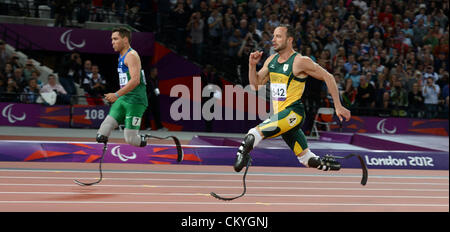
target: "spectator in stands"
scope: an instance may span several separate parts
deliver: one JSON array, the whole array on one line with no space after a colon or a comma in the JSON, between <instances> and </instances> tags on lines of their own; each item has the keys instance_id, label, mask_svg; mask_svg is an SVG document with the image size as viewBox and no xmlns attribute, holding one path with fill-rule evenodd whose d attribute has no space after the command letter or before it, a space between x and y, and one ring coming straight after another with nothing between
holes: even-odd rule
<instances>
[{"instance_id":1,"label":"spectator in stands","mask_svg":"<svg viewBox=\"0 0 450 232\"><path fill-rule=\"evenodd\" d=\"M59 77L59 81L62 86L69 95L76 95L77 93L75 83L81 86L82 82L82 74L81 58L78 53L74 52L75 53L68 54L63 58L59 72L58 71Z\"/></svg>"},{"instance_id":2,"label":"spectator in stands","mask_svg":"<svg viewBox=\"0 0 450 232\"><path fill-rule=\"evenodd\" d=\"M37 80L32 78L30 78L28 82L28 84L24 89L23 93L22 98L21 97L23 103L32 104L36 103L37 98L38 98L40 93L40 89L37 83Z\"/></svg>"},{"instance_id":3,"label":"spectator in stands","mask_svg":"<svg viewBox=\"0 0 450 232\"><path fill-rule=\"evenodd\" d=\"M348 54L348 60L344 65L344 66L346 73L350 73L354 68L355 64L357 66L357 70L355 71L359 72L361 69L361 68L360 64L356 62L355 57L355 55L354 54L350 54L349 56Z\"/></svg>"},{"instance_id":4,"label":"spectator in stands","mask_svg":"<svg viewBox=\"0 0 450 232\"><path fill-rule=\"evenodd\" d=\"M438 97L440 92L440 89L438 85L434 84L433 78L432 77L428 77L424 86L423 85L422 94L424 96L424 100L426 113L426 117L430 119L434 118L437 114Z\"/></svg>"},{"instance_id":5,"label":"spectator in stands","mask_svg":"<svg viewBox=\"0 0 450 232\"><path fill-rule=\"evenodd\" d=\"M34 65L32 59L28 59L26 62L26 64L23 70L23 74L25 78L26 81L28 81L31 77L32 72L37 72L39 77L40 73L39 71Z\"/></svg>"},{"instance_id":6,"label":"spectator in stands","mask_svg":"<svg viewBox=\"0 0 450 232\"><path fill-rule=\"evenodd\" d=\"M70 104L70 96L66 91L62 85L57 83L56 81L56 77L52 74L49 74L48 79L48 83L43 86L41 90L41 93L52 92L52 91L56 92L57 96L57 99L56 104Z\"/></svg>"},{"instance_id":7,"label":"spectator in stands","mask_svg":"<svg viewBox=\"0 0 450 232\"><path fill-rule=\"evenodd\" d=\"M353 83L352 78L347 78L345 81L345 89L343 95L342 93L343 103L346 108L350 108L354 105L356 98L357 90L353 85Z\"/></svg>"},{"instance_id":8,"label":"spectator in stands","mask_svg":"<svg viewBox=\"0 0 450 232\"><path fill-rule=\"evenodd\" d=\"M194 12L191 17L187 27L190 32L192 48L192 56L194 60L201 63L202 61L203 52L204 30L204 21L201 17L201 16L200 12Z\"/></svg>"},{"instance_id":9,"label":"spectator in stands","mask_svg":"<svg viewBox=\"0 0 450 232\"><path fill-rule=\"evenodd\" d=\"M436 83L439 79L439 75L434 71L434 67L432 65L428 65L430 66L427 66L424 73L423 74L423 80L424 80L423 82L425 83L425 80L429 78L427 77L431 77L433 81L433 83Z\"/></svg>"},{"instance_id":10,"label":"spectator in stands","mask_svg":"<svg viewBox=\"0 0 450 232\"><path fill-rule=\"evenodd\" d=\"M18 91L22 91L23 89L27 84L27 82L24 76L23 77L23 72L21 68L16 68L14 71L14 81L17 83Z\"/></svg>"},{"instance_id":11,"label":"spectator in stands","mask_svg":"<svg viewBox=\"0 0 450 232\"><path fill-rule=\"evenodd\" d=\"M175 39L176 41L176 47L178 52L183 53L184 51L186 36L186 25L188 21L191 14L188 11L183 3L183 1L179 0L178 1L175 8L172 11L171 15L172 13L171 19L175 21L174 22L176 29Z\"/></svg>"},{"instance_id":12,"label":"spectator in stands","mask_svg":"<svg viewBox=\"0 0 450 232\"><path fill-rule=\"evenodd\" d=\"M338 49L339 43L339 42L336 38L331 35L328 35L327 38L327 42L323 49L326 50L328 50L330 52L330 56L333 57L336 55Z\"/></svg>"},{"instance_id":13,"label":"spectator in stands","mask_svg":"<svg viewBox=\"0 0 450 232\"><path fill-rule=\"evenodd\" d=\"M158 75L158 70L156 67L152 67L150 73L149 77L146 77L147 83L147 94L149 102L149 106L144 113L143 117L144 119L144 125L149 131L151 128L151 124L149 120L149 114L151 111L155 125L156 130L161 131L167 131L167 129L162 125L160 113L160 98L159 100L160 93Z\"/></svg>"},{"instance_id":14,"label":"spectator in stands","mask_svg":"<svg viewBox=\"0 0 450 232\"><path fill-rule=\"evenodd\" d=\"M10 56L6 51L6 43L2 40L0 38L0 71L4 70L5 67L7 62L10 60Z\"/></svg>"},{"instance_id":15,"label":"spectator in stands","mask_svg":"<svg viewBox=\"0 0 450 232\"><path fill-rule=\"evenodd\" d=\"M378 116L385 117L387 117L391 115L391 109L393 108L390 99L390 95L389 91L385 91L383 94L382 102L381 107L382 110L380 111Z\"/></svg>"},{"instance_id":16,"label":"spectator in stands","mask_svg":"<svg viewBox=\"0 0 450 232\"><path fill-rule=\"evenodd\" d=\"M8 62L5 66L4 70L2 70L5 77L6 78L14 77L14 71L13 66L9 63Z\"/></svg>"},{"instance_id":17,"label":"spectator in stands","mask_svg":"<svg viewBox=\"0 0 450 232\"><path fill-rule=\"evenodd\" d=\"M352 79L352 83L354 88L358 88L360 80L360 74L358 70L358 65L354 64L350 72L346 74L344 78L347 79Z\"/></svg>"},{"instance_id":18,"label":"spectator in stands","mask_svg":"<svg viewBox=\"0 0 450 232\"><path fill-rule=\"evenodd\" d=\"M228 54L230 57L234 57L236 56L243 41L242 37L241 36L241 32L239 29L235 29L234 33L233 34L229 39L228 41L228 45L229 49L228 50Z\"/></svg>"},{"instance_id":19,"label":"spectator in stands","mask_svg":"<svg viewBox=\"0 0 450 232\"><path fill-rule=\"evenodd\" d=\"M396 79L394 82L393 87L391 90L390 97L392 105L394 108L392 112L394 116L401 116L403 117L407 115L406 112L406 108L408 105L408 93L404 87L403 89L402 83L400 80Z\"/></svg>"},{"instance_id":20,"label":"spectator in stands","mask_svg":"<svg viewBox=\"0 0 450 232\"><path fill-rule=\"evenodd\" d=\"M423 20L425 25L426 25L431 22L427 22L426 7L426 5L424 4L420 4L419 6L419 10L418 14L416 14L414 21L415 24L418 24L421 19Z\"/></svg>"},{"instance_id":21,"label":"spectator in stands","mask_svg":"<svg viewBox=\"0 0 450 232\"><path fill-rule=\"evenodd\" d=\"M361 75L360 77L360 81L359 85L357 89L357 93L355 101L357 106L360 107L367 108L371 107L375 107L375 91L374 87L370 84L365 75Z\"/></svg>"},{"instance_id":22,"label":"spectator in stands","mask_svg":"<svg viewBox=\"0 0 450 232\"><path fill-rule=\"evenodd\" d=\"M128 7L127 14L127 22L130 26L135 27L136 27L141 19L140 15L138 13L140 9L140 4L132 1L127 3L127 9ZM103 16L104 15L100 14L101 19L98 20L103 20Z\"/></svg>"},{"instance_id":23,"label":"spectator in stands","mask_svg":"<svg viewBox=\"0 0 450 232\"><path fill-rule=\"evenodd\" d=\"M19 102L19 97L20 89L17 83L14 79L14 77L11 77L7 79L7 83L6 90L4 93L5 96L4 96L3 100L6 102Z\"/></svg>"},{"instance_id":24,"label":"spectator in stands","mask_svg":"<svg viewBox=\"0 0 450 232\"><path fill-rule=\"evenodd\" d=\"M92 61L88 59L86 60L85 60L84 64L83 68L84 66L83 73L83 77L85 77L91 74L92 74Z\"/></svg>"},{"instance_id":25,"label":"spectator in stands","mask_svg":"<svg viewBox=\"0 0 450 232\"><path fill-rule=\"evenodd\" d=\"M19 61L19 56L15 53L13 53L11 58L9 62L12 66L13 69L19 68L23 68L23 66Z\"/></svg>"},{"instance_id":26,"label":"spectator in stands","mask_svg":"<svg viewBox=\"0 0 450 232\"><path fill-rule=\"evenodd\" d=\"M427 34L428 32L428 28L424 25L424 20L425 19L422 18L418 19L417 23L413 28L414 37L413 35L413 41L416 46L424 46L423 39Z\"/></svg>"},{"instance_id":27,"label":"spectator in stands","mask_svg":"<svg viewBox=\"0 0 450 232\"><path fill-rule=\"evenodd\" d=\"M448 72L449 70L449 61L447 57L446 59L446 53L444 52L439 52L435 58L434 63L434 70L440 70L442 68ZM447 45L448 47L448 42Z\"/></svg>"},{"instance_id":28,"label":"spectator in stands","mask_svg":"<svg viewBox=\"0 0 450 232\"><path fill-rule=\"evenodd\" d=\"M219 45L220 45L222 35L221 35L223 27L223 17L221 13L219 11L217 7L214 7L212 11L210 16L209 16L207 21L208 25L209 33L209 42L210 42L209 46L211 49L215 48Z\"/></svg>"},{"instance_id":29,"label":"spectator in stands","mask_svg":"<svg viewBox=\"0 0 450 232\"><path fill-rule=\"evenodd\" d=\"M55 19L54 26L57 27L65 27L66 25L66 18L68 14L70 9L69 7L70 1L60 0L55 0L53 5L52 4L53 7Z\"/></svg>"},{"instance_id":30,"label":"spectator in stands","mask_svg":"<svg viewBox=\"0 0 450 232\"><path fill-rule=\"evenodd\" d=\"M90 21L99 22L103 22L105 19L105 15L103 9L103 1L101 0L92 0L91 9L92 13L90 16Z\"/></svg>"},{"instance_id":31,"label":"spectator in stands","mask_svg":"<svg viewBox=\"0 0 450 232\"><path fill-rule=\"evenodd\" d=\"M263 17L263 13L261 9L259 8L257 8L255 12L255 18L252 19L252 23L256 23L256 29L262 31L264 30L264 24L266 23L266 19Z\"/></svg>"},{"instance_id":32,"label":"spectator in stands","mask_svg":"<svg viewBox=\"0 0 450 232\"><path fill-rule=\"evenodd\" d=\"M80 4L80 6L77 13L77 20L78 24L84 25L85 23L89 18L90 13L89 8L89 4L83 1L81 1ZM123 14L122 17L120 18L123 22Z\"/></svg>"},{"instance_id":33,"label":"spectator in stands","mask_svg":"<svg viewBox=\"0 0 450 232\"><path fill-rule=\"evenodd\" d=\"M238 76L240 80L240 84L245 87L249 84L248 75L248 59L250 54L256 47L256 42L253 38L253 35L249 32L244 39L241 45L237 54L238 60Z\"/></svg>"},{"instance_id":34,"label":"spectator in stands","mask_svg":"<svg viewBox=\"0 0 450 232\"><path fill-rule=\"evenodd\" d=\"M63 58L62 66L62 70L60 72L60 76L65 77L71 81L78 84L81 84L84 78L83 73L82 65L82 61L79 53L75 52L72 53L67 55Z\"/></svg>"},{"instance_id":35,"label":"spectator in stands","mask_svg":"<svg viewBox=\"0 0 450 232\"><path fill-rule=\"evenodd\" d=\"M423 113L424 107L424 99L422 95L422 91L420 91L420 87L418 83L417 82L412 85L412 90L409 92L408 97L408 107L410 114L410 116L415 117L419 117L419 118L424 116L424 111Z\"/></svg>"},{"instance_id":36,"label":"spectator in stands","mask_svg":"<svg viewBox=\"0 0 450 232\"><path fill-rule=\"evenodd\" d=\"M388 91L388 82L385 78L385 74L381 74L377 76L377 80L375 86L375 106L378 108L382 108L383 106L384 93Z\"/></svg>"},{"instance_id":37,"label":"spectator in stands","mask_svg":"<svg viewBox=\"0 0 450 232\"><path fill-rule=\"evenodd\" d=\"M31 74L30 79L35 79L37 84L40 87L38 88L42 88L43 85L39 78L40 77L40 73L36 71L33 71Z\"/></svg>"},{"instance_id":38,"label":"spectator in stands","mask_svg":"<svg viewBox=\"0 0 450 232\"><path fill-rule=\"evenodd\" d=\"M88 75L84 78L82 87L90 96L95 97L102 97L105 92L106 94L106 82L99 72L99 70L98 65L93 64L91 68L92 73L86 74Z\"/></svg>"},{"instance_id":39,"label":"spectator in stands","mask_svg":"<svg viewBox=\"0 0 450 232\"><path fill-rule=\"evenodd\" d=\"M345 79L343 78L343 74L339 71L338 71L333 74L333 75L335 78L336 84L338 88L340 94L342 94L344 92L345 88Z\"/></svg>"}]
</instances>

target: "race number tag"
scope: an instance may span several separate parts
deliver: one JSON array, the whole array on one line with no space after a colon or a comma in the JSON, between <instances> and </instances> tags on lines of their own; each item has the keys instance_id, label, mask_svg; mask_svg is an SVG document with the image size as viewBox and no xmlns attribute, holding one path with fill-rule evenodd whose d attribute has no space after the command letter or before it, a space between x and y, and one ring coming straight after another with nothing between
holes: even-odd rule
<instances>
[{"instance_id":1,"label":"race number tag","mask_svg":"<svg viewBox=\"0 0 450 232\"><path fill-rule=\"evenodd\" d=\"M140 126L141 122L141 118L139 117L133 117L132 120L132 126Z\"/></svg>"},{"instance_id":2,"label":"race number tag","mask_svg":"<svg viewBox=\"0 0 450 232\"><path fill-rule=\"evenodd\" d=\"M120 88L123 88L128 82L127 73L119 73L119 78Z\"/></svg>"},{"instance_id":3,"label":"race number tag","mask_svg":"<svg viewBox=\"0 0 450 232\"><path fill-rule=\"evenodd\" d=\"M286 84L278 83L271 83L271 92L272 98L273 100L282 101L286 100L286 95L287 91Z\"/></svg>"}]
</instances>

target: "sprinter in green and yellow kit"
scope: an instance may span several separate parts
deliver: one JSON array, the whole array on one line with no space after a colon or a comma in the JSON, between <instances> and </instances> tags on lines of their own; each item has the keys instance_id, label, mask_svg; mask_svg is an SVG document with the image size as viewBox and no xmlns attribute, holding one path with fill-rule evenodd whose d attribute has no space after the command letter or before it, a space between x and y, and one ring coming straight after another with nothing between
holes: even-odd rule
<instances>
[{"instance_id":1,"label":"sprinter in green and yellow kit","mask_svg":"<svg viewBox=\"0 0 450 232\"><path fill-rule=\"evenodd\" d=\"M113 104L108 115L102 123L97 133L97 142L106 144L111 133L120 124L125 124L124 135L126 143L139 147L144 147L147 143L147 136L138 134L142 120L142 116L148 105L144 72L141 68L141 63L140 58L137 52L131 48L131 31L125 27L120 27L112 30L111 38L114 51L119 52L118 67L117 69L119 78L120 88L117 92L105 94L105 99Z\"/></svg>"},{"instance_id":2,"label":"sprinter in green and yellow kit","mask_svg":"<svg viewBox=\"0 0 450 232\"><path fill-rule=\"evenodd\" d=\"M300 128L305 118L304 106L300 100L304 91L306 78L310 76L317 79L324 80L333 99L336 113L340 120L344 118L348 121L351 116L350 111L345 108L341 105L335 80L333 76L316 63L312 61L309 57L303 56L294 51L292 44L294 40L294 31L291 25L283 24L274 29L272 45L276 53L267 58L262 68L257 72L256 67L262 56L262 52L257 51L250 54L249 59L249 80L251 88L255 90L263 86L270 80L270 87L274 113L271 117L254 128L250 129L239 148L234 166L235 171L238 172L250 161L250 151L257 146L260 141L264 139L282 136L283 140L287 143L297 157L300 163L307 167L317 168L321 170L340 170L340 164L333 158L326 157L324 158L318 156L311 152L307 145L306 137Z\"/></svg>"}]
</instances>

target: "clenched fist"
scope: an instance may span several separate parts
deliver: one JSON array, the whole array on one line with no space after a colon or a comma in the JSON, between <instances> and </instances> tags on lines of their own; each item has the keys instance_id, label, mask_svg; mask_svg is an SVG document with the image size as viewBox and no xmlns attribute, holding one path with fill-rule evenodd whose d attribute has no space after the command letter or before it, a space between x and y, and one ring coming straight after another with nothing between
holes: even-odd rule
<instances>
[{"instance_id":1,"label":"clenched fist","mask_svg":"<svg viewBox=\"0 0 450 232\"><path fill-rule=\"evenodd\" d=\"M249 60L249 65L254 65L258 64L261 59L263 52L264 51L258 51L250 53Z\"/></svg>"}]
</instances>

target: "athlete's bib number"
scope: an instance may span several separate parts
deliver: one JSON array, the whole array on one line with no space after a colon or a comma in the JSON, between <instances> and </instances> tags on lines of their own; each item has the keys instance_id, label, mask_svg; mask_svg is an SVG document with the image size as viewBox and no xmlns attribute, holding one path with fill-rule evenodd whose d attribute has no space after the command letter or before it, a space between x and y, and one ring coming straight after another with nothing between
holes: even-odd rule
<instances>
[{"instance_id":1,"label":"athlete's bib number","mask_svg":"<svg viewBox=\"0 0 450 232\"><path fill-rule=\"evenodd\" d=\"M127 73L119 73L119 78L120 88L124 87L127 84L128 80Z\"/></svg>"},{"instance_id":2,"label":"athlete's bib number","mask_svg":"<svg viewBox=\"0 0 450 232\"><path fill-rule=\"evenodd\" d=\"M287 91L286 84L276 83L271 83L271 90L272 98L273 100L282 101L286 100L286 93Z\"/></svg>"}]
</instances>

